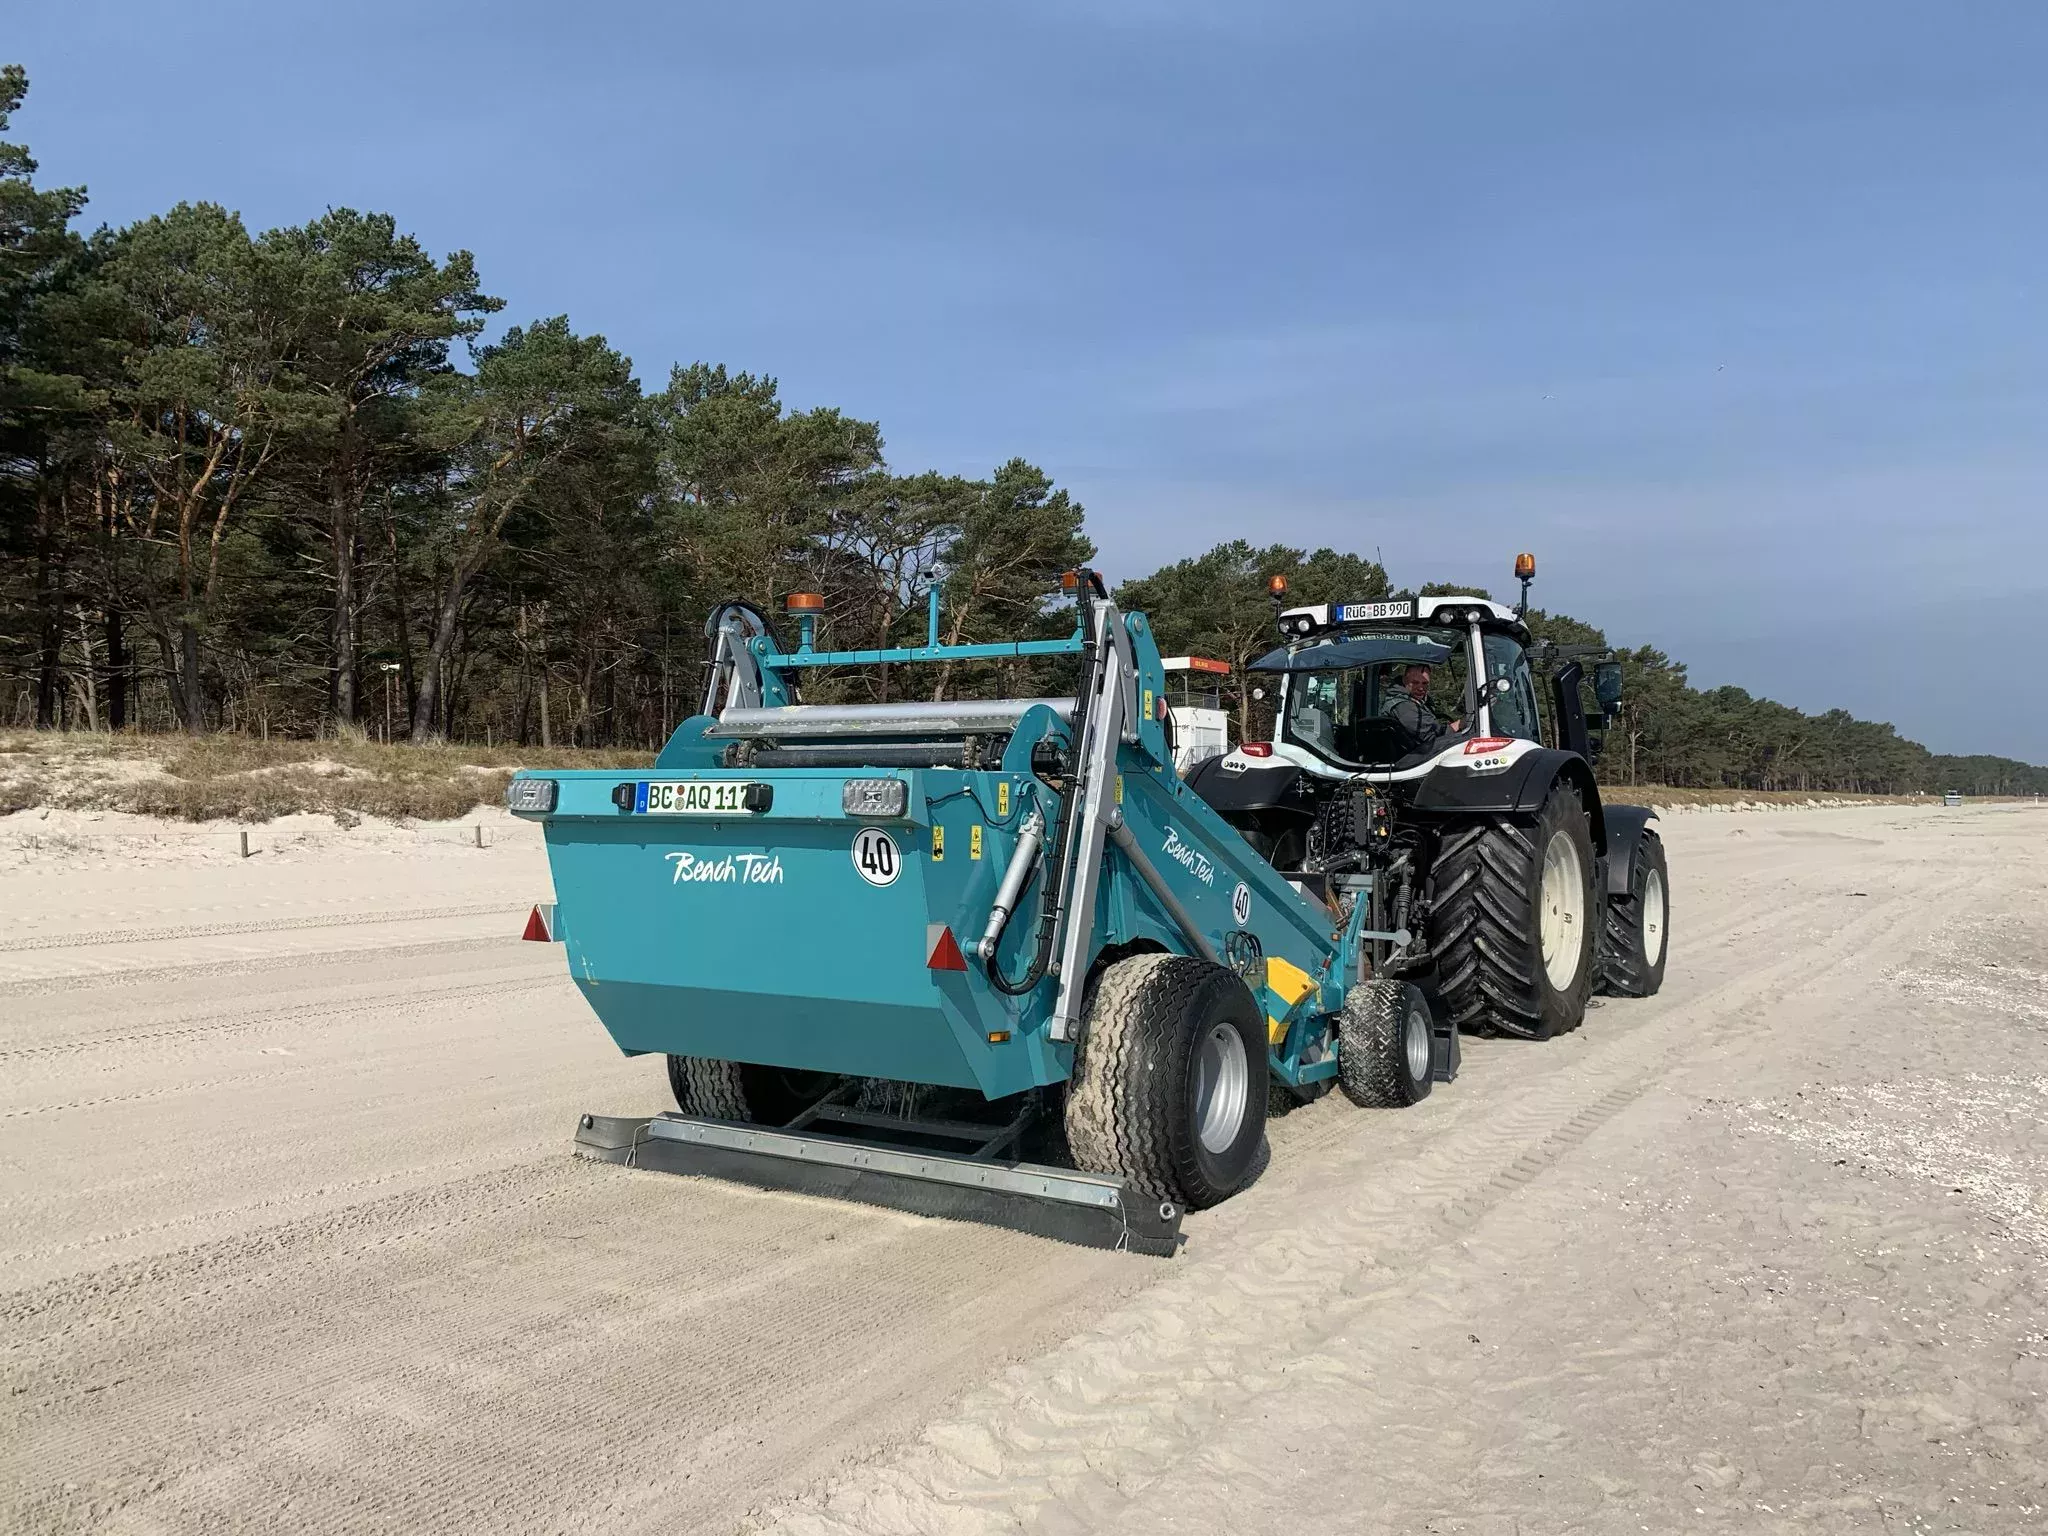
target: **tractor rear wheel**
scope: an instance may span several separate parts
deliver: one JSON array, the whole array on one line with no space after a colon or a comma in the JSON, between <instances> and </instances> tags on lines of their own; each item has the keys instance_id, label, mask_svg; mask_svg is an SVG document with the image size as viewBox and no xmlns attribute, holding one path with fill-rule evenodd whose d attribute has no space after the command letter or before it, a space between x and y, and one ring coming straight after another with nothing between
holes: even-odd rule
<instances>
[{"instance_id":1,"label":"tractor rear wheel","mask_svg":"<svg viewBox=\"0 0 2048 1536\"><path fill-rule=\"evenodd\" d=\"M1659 836L1645 828L1634 851L1627 895L1609 899L1601 939L1601 971L1604 988L1619 997L1651 997L1662 987L1668 943L1669 891L1666 860Z\"/></svg>"},{"instance_id":2,"label":"tractor rear wheel","mask_svg":"<svg viewBox=\"0 0 2048 1536\"><path fill-rule=\"evenodd\" d=\"M1186 956L1146 952L1105 966L1092 984L1066 1104L1066 1130L1076 1165L1086 1171L1122 1176L1152 1198L1200 1210L1235 1193L1248 1176L1263 1140L1267 1107L1267 1026L1243 980L1223 966Z\"/></svg>"},{"instance_id":3,"label":"tractor rear wheel","mask_svg":"<svg viewBox=\"0 0 2048 1536\"><path fill-rule=\"evenodd\" d=\"M761 1066L708 1058L668 1055L667 1068L671 1088L681 1112L699 1117L774 1126L786 1123L828 1092L838 1080L831 1074Z\"/></svg>"},{"instance_id":4,"label":"tractor rear wheel","mask_svg":"<svg viewBox=\"0 0 2048 1536\"><path fill-rule=\"evenodd\" d=\"M1428 1004L1419 986L1396 979L1379 979L1356 985L1346 993L1338 1022L1338 1077L1345 1094L1360 1107L1393 1108L1412 1106L1428 1095L1432 1085L1433 1030Z\"/></svg>"},{"instance_id":5,"label":"tractor rear wheel","mask_svg":"<svg viewBox=\"0 0 2048 1536\"><path fill-rule=\"evenodd\" d=\"M1453 1024L1531 1039L1547 1039L1576 1028L1583 1019L1593 979L1597 905L1590 829L1580 796L1569 783L1558 782L1536 817L1484 817L1448 830L1442 839L1431 876L1431 946L1438 958L1441 992Z\"/></svg>"}]
</instances>

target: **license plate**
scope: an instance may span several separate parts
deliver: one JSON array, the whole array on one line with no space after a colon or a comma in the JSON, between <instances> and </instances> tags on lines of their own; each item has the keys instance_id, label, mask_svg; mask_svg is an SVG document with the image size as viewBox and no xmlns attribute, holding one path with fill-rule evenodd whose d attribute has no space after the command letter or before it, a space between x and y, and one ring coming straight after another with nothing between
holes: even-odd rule
<instances>
[{"instance_id":1,"label":"license plate","mask_svg":"<svg viewBox=\"0 0 2048 1536\"><path fill-rule=\"evenodd\" d=\"M1412 599L1367 603L1350 603L1339 606L1337 618L1338 623L1394 619L1413 619L1416 605Z\"/></svg>"},{"instance_id":2,"label":"license plate","mask_svg":"<svg viewBox=\"0 0 2048 1536\"><path fill-rule=\"evenodd\" d=\"M744 814L747 809L747 794L752 785L744 781L686 782L668 782L654 781L643 784L636 810L648 814Z\"/></svg>"}]
</instances>

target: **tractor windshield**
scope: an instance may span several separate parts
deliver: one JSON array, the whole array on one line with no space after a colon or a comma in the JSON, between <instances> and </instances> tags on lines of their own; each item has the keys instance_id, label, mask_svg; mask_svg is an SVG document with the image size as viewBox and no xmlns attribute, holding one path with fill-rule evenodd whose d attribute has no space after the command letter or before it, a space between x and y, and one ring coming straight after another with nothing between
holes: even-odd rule
<instances>
[{"instance_id":1,"label":"tractor windshield","mask_svg":"<svg viewBox=\"0 0 2048 1536\"><path fill-rule=\"evenodd\" d=\"M1288 659L1280 723L1281 738L1338 764L1383 765L1401 760L1419 749L1413 730L1389 712L1398 700L1411 697L1410 668L1421 668L1428 678L1426 708L1444 732L1461 712L1467 670L1465 636L1453 630L1396 633L1385 631L1299 650ZM1314 663L1325 658L1340 664L1318 669Z\"/></svg>"},{"instance_id":2,"label":"tractor windshield","mask_svg":"<svg viewBox=\"0 0 2048 1536\"><path fill-rule=\"evenodd\" d=\"M1347 765L1382 766L1402 761L1432 744L1471 733L1470 646L1466 631L1435 628L1416 632L1377 631L1269 657L1260 667L1286 673L1279 723L1281 738L1331 761ZM1484 639L1486 697L1493 734L1540 740L1535 693L1523 647L1507 635L1489 634ZM1325 658L1334 664L1325 668L1314 665Z\"/></svg>"}]
</instances>

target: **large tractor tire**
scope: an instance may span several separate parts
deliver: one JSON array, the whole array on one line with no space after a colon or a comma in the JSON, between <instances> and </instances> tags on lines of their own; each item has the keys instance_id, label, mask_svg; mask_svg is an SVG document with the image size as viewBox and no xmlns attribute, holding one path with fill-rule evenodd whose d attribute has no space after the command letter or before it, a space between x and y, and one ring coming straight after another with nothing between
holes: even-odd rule
<instances>
[{"instance_id":1,"label":"large tractor tire","mask_svg":"<svg viewBox=\"0 0 2048 1536\"><path fill-rule=\"evenodd\" d=\"M1154 1199L1196 1210L1217 1204L1246 1182L1263 1141L1268 1103L1268 1028L1243 980L1221 965L1185 956L1147 952L1104 967L1092 986L1066 1103L1066 1133L1077 1168L1122 1177Z\"/></svg>"},{"instance_id":2,"label":"large tractor tire","mask_svg":"<svg viewBox=\"0 0 2048 1536\"><path fill-rule=\"evenodd\" d=\"M1536 817L1485 817L1445 832L1431 876L1430 947L1437 956L1441 993L1452 1022L1459 1027L1541 1040L1575 1029L1583 1019L1594 978L1597 908L1594 855L1587 816L1577 790L1560 780Z\"/></svg>"},{"instance_id":3,"label":"large tractor tire","mask_svg":"<svg viewBox=\"0 0 2048 1536\"><path fill-rule=\"evenodd\" d=\"M807 1072L689 1056L667 1056L668 1081L682 1113L706 1118L776 1126L786 1124L828 1092L837 1080L831 1074Z\"/></svg>"},{"instance_id":4,"label":"large tractor tire","mask_svg":"<svg viewBox=\"0 0 2048 1536\"><path fill-rule=\"evenodd\" d=\"M1601 937L1600 970L1605 990L1624 997L1648 997L1661 990L1668 947L1669 890L1667 864L1660 837L1645 828L1634 851L1627 895L1609 898Z\"/></svg>"},{"instance_id":5,"label":"large tractor tire","mask_svg":"<svg viewBox=\"0 0 2048 1536\"><path fill-rule=\"evenodd\" d=\"M1419 986L1396 979L1376 979L1349 989L1338 1022L1338 1079L1347 1097L1364 1108L1394 1108L1412 1106L1428 1095L1432 1085L1432 1026L1429 1006Z\"/></svg>"}]
</instances>

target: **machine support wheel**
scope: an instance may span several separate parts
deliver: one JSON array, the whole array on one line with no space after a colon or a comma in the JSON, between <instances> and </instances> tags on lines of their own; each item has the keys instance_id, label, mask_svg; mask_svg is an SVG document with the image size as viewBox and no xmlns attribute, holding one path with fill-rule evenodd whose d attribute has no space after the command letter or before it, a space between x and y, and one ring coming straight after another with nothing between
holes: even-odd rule
<instances>
[{"instance_id":1,"label":"machine support wheel","mask_svg":"<svg viewBox=\"0 0 2048 1536\"><path fill-rule=\"evenodd\" d=\"M1669 891L1667 863L1659 836L1645 828L1634 851L1627 895L1609 898L1601 939L1601 977L1605 990L1623 997L1648 997L1658 992L1663 981L1668 943Z\"/></svg>"},{"instance_id":2,"label":"machine support wheel","mask_svg":"<svg viewBox=\"0 0 2048 1536\"><path fill-rule=\"evenodd\" d=\"M668 1055L667 1064L668 1079L680 1110L691 1116L774 1126L786 1123L830 1090L838 1079L831 1074L791 1070L698 1057Z\"/></svg>"},{"instance_id":3,"label":"machine support wheel","mask_svg":"<svg viewBox=\"0 0 2048 1536\"><path fill-rule=\"evenodd\" d=\"M1243 980L1221 965L1187 956L1147 953L1118 960L1100 971L1091 988L1066 1105L1066 1132L1078 1168L1122 1176L1153 1198L1197 1209L1216 1204L1237 1190L1250 1173L1264 1137L1267 1107L1267 1026Z\"/></svg>"},{"instance_id":4,"label":"machine support wheel","mask_svg":"<svg viewBox=\"0 0 2048 1536\"><path fill-rule=\"evenodd\" d=\"M1537 1040L1575 1029L1583 1019L1593 980L1598 909L1590 828L1579 794L1569 783L1559 781L1536 817L1482 817L1446 830L1431 875L1431 905L1442 995L1454 1024Z\"/></svg>"},{"instance_id":5,"label":"machine support wheel","mask_svg":"<svg viewBox=\"0 0 2048 1536\"><path fill-rule=\"evenodd\" d=\"M1429 1094L1432 1084L1432 1022L1428 1003L1419 986L1396 979L1376 979L1348 990L1338 1021L1338 1081L1352 1102L1364 1108L1396 1108L1414 1105Z\"/></svg>"}]
</instances>

